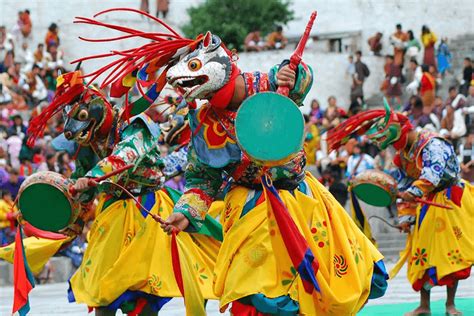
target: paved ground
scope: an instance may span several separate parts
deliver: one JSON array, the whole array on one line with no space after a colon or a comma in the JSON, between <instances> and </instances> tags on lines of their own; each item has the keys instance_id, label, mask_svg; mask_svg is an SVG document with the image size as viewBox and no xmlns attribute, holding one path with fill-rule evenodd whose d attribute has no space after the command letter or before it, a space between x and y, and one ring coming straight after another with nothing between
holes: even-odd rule
<instances>
[{"instance_id":1,"label":"paved ground","mask_svg":"<svg viewBox=\"0 0 474 316\"><path fill-rule=\"evenodd\" d=\"M57 283L59 284L41 285L36 287L31 294L30 299L30 304L32 308L31 316L42 315L63 315L74 316L87 315L87 309L84 305L70 304L67 302L66 295L67 283ZM406 272L402 271L395 279L391 281L386 295L382 298L368 302L366 309L359 314L366 316L369 315L402 315L401 310L406 311L412 308L418 300L418 295L412 291L406 279ZM465 298L459 301L465 310L465 316L470 315L474 315L474 277L459 283L458 298ZM0 287L0 315L9 315L11 308L13 291L12 287ZM185 315L183 303L181 299L175 299L166 305L160 315L173 316L180 316ZM445 299L445 288L436 288L432 290L432 301L439 301ZM217 302L213 301L208 304L208 316L217 315L223 315L218 312ZM436 304L441 311L443 303L440 302ZM406 305L406 309L399 305L403 303L413 303ZM399 306L397 313L394 306ZM444 314L433 314L435 315L445 315Z\"/></svg>"}]
</instances>

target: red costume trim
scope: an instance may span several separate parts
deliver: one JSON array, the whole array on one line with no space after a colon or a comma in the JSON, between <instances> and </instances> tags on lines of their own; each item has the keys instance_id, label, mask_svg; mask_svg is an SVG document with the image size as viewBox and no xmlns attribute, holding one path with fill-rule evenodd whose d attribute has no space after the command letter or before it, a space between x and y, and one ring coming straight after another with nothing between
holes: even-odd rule
<instances>
[{"instance_id":1,"label":"red costume trim","mask_svg":"<svg viewBox=\"0 0 474 316\"><path fill-rule=\"evenodd\" d=\"M231 76L228 82L220 89L219 89L209 101L209 102L213 107L221 109L225 109L229 104L234 94L235 88L235 81L239 74L240 76L240 70L233 62L232 67L232 71Z\"/></svg>"}]
</instances>

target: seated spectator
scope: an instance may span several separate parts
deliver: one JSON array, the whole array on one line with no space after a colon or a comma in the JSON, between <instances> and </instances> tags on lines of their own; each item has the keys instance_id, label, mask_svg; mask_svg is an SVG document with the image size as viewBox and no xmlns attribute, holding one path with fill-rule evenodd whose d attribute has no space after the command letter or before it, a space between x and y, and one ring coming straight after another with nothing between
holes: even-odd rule
<instances>
[{"instance_id":1,"label":"seated spectator","mask_svg":"<svg viewBox=\"0 0 474 316\"><path fill-rule=\"evenodd\" d=\"M60 40L58 34L59 30L57 25L56 23L52 23L48 28L47 35L46 33L45 39L45 43L48 51L51 45L57 46L56 47L60 45Z\"/></svg>"},{"instance_id":2,"label":"seated spectator","mask_svg":"<svg viewBox=\"0 0 474 316\"><path fill-rule=\"evenodd\" d=\"M470 133L466 139L464 143L459 146L459 158L461 169L461 177L466 180L470 183L474 183L474 133Z\"/></svg>"},{"instance_id":3,"label":"seated spectator","mask_svg":"<svg viewBox=\"0 0 474 316\"><path fill-rule=\"evenodd\" d=\"M382 44L381 40L383 35L381 32L377 32L376 34L368 39L368 43L370 48L370 50L375 56L379 56L381 55L380 52L382 49Z\"/></svg>"},{"instance_id":4,"label":"seated spectator","mask_svg":"<svg viewBox=\"0 0 474 316\"><path fill-rule=\"evenodd\" d=\"M356 176L362 172L370 169L374 169L375 164L374 163L374 159L369 155L362 152L362 146L358 143L356 143L353 149L353 153L349 157L347 161L347 165L346 176L349 180Z\"/></svg>"},{"instance_id":5,"label":"seated spectator","mask_svg":"<svg viewBox=\"0 0 474 316\"><path fill-rule=\"evenodd\" d=\"M37 171L48 171L59 172L59 167L57 163L57 158L55 153L48 153L46 156L46 160L43 162L38 166Z\"/></svg>"},{"instance_id":6,"label":"seated spectator","mask_svg":"<svg viewBox=\"0 0 474 316\"><path fill-rule=\"evenodd\" d=\"M25 41L15 55L15 61L21 64L22 64L22 70L27 71L31 70L32 66L33 66L34 60L33 52L29 49L28 45L29 44Z\"/></svg>"},{"instance_id":7,"label":"seated spectator","mask_svg":"<svg viewBox=\"0 0 474 316\"><path fill-rule=\"evenodd\" d=\"M393 156L390 151L390 150L386 149L379 151L379 152L374 159L374 168L376 169L387 173L394 168L393 161Z\"/></svg>"},{"instance_id":8,"label":"seated spectator","mask_svg":"<svg viewBox=\"0 0 474 316\"><path fill-rule=\"evenodd\" d=\"M249 33L246 37L244 41L244 50L248 52L251 51L260 51L265 49L265 44L262 40L260 33L260 30L256 29L255 30Z\"/></svg>"},{"instance_id":9,"label":"seated spectator","mask_svg":"<svg viewBox=\"0 0 474 316\"><path fill-rule=\"evenodd\" d=\"M267 47L270 49L281 49L285 48L288 42L287 38L284 36L282 32L283 28L279 25L274 32L270 33L267 37Z\"/></svg>"},{"instance_id":10,"label":"seated spectator","mask_svg":"<svg viewBox=\"0 0 474 316\"><path fill-rule=\"evenodd\" d=\"M21 82L21 86L27 98L27 103L32 107L36 106L39 103L47 98L48 92L41 77L39 76L41 69L38 65L34 64L32 70L26 73Z\"/></svg>"},{"instance_id":11,"label":"seated spectator","mask_svg":"<svg viewBox=\"0 0 474 316\"><path fill-rule=\"evenodd\" d=\"M460 138L466 134L467 128L466 130L465 120L462 109L455 110L455 109L451 104L446 106L446 113L441 122L441 129L440 134L445 137L452 142L454 147L457 148L457 144Z\"/></svg>"},{"instance_id":12,"label":"seated spectator","mask_svg":"<svg viewBox=\"0 0 474 316\"><path fill-rule=\"evenodd\" d=\"M172 178L165 183L165 185L171 188L181 192L184 192L185 184L184 178L181 176L179 175Z\"/></svg>"},{"instance_id":13,"label":"seated spectator","mask_svg":"<svg viewBox=\"0 0 474 316\"><path fill-rule=\"evenodd\" d=\"M0 191L1 196L0 203L0 246L6 246L14 241L15 228L16 218L18 214L17 209L14 205L11 193L7 190Z\"/></svg>"},{"instance_id":14,"label":"seated spectator","mask_svg":"<svg viewBox=\"0 0 474 316\"><path fill-rule=\"evenodd\" d=\"M470 58L466 57L463 62L463 72L460 89L460 93L461 93L466 96L468 95L468 91L470 86L472 85L473 77L473 71L472 62Z\"/></svg>"},{"instance_id":15,"label":"seated spectator","mask_svg":"<svg viewBox=\"0 0 474 316\"><path fill-rule=\"evenodd\" d=\"M323 127L326 131L334 127L342 122L342 118L345 114L344 110L340 109L337 105L337 101L335 97L331 95L328 99L328 106L326 110L325 111L324 116L322 122Z\"/></svg>"},{"instance_id":16,"label":"seated spectator","mask_svg":"<svg viewBox=\"0 0 474 316\"><path fill-rule=\"evenodd\" d=\"M324 115L319 103L317 99L313 99L311 102L310 108L311 108L310 114L310 118L311 122L315 123L315 124L319 125L323 122L322 121Z\"/></svg>"},{"instance_id":17,"label":"seated spectator","mask_svg":"<svg viewBox=\"0 0 474 316\"><path fill-rule=\"evenodd\" d=\"M408 41L405 43L406 55L410 60L414 59L413 60L417 61L418 56L420 51L421 51L421 45L419 41L415 38L412 29L407 32L408 37Z\"/></svg>"},{"instance_id":18,"label":"seated spectator","mask_svg":"<svg viewBox=\"0 0 474 316\"><path fill-rule=\"evenodd\" d=\"M63 55L62 51L59 51L57 45L53 44L51 44L47 49L44 60L47 68L54 69L58 67L63 67L64 62L63 59Z\"/></svg>"},{"instance_id":19,"label":"seated spectator","mask_svg":"<svg viewBox=\"0 0 474 316\"><path fill-rule=\"evenodd\" d=\"M14 60L15 56L13 50L8 50L4 55L3 59L0 60L0 73L4 73L8 71L9 68L14 66Z\"/></svg>"},{"instance_id":20,"label":"seated spectator","mask_svg":"<svg viewBox=\"0 0 474 316\"><path fill-rule=\"evenodd\" d=\"M43 64L44 62L44 44L40 43L37 46L37 48L34 53L34 63L39 65L44 66Z\"/></svg>"},{"instance_id":21,"label":"seated spectator","mask_svg":"<svg viewBox=\"0 0 474 316\"><path fill-rule=\"evenodd\" d=\"M348 196L348 189L346 185L342 182L340 177L336 173L332 171L328 168L328 169L324 170L321 177L320 181L329 191L343 207L344 207L347 202Z\"/></svg>"},{"instance_id":22,"label":"seated spectator","mask_svg":"<svg viewBox=\"0 0 474 316\"><path fill-rule=\"evenodd\" d=\"M423 112L423 104L421 99L417 96L413 96L412 98L414 102L413 102L411 107L409 111L408 112L408 117L410 121L415 128L423 128L430 124L430 129L434 131L436 128L435 129L436 124L432 122L432 121L429 115Z\"/></svg>"},{"instance_id":23,"label":"seated spectator","mask_svg":"<svg viewBox=\"0 0 474 316\"><path fill-rule=\"evenodd\" d=\"M10 193L13 200L15 199L18 193L19 189L25 178L19 174L19 170L17 169L13 169L9 174L9 178L7 182L3 183L0 187L0 190L4 190L9 192Z\"/></svg>"},{"instance_id":24,"label":"seated spectator","mask_svg":"<svg viewBox=\"0 0 474 316\"><path fill-rule=\"evenodd\" d=\"M7 33L5 26L0 26L0 73L6 71L10 65L4 66L6 65L3 65L7 52L11 51L12 53L14 50L14 45L13 38L11 34ZM12 57L11 62L13 62L13 58Z\"/></svg>"},{"instance_id":25,"label":"seated spectator","mask_svg":"<svg viewBox=\"0 0 474 316\"><path fill-rule=\"evenodd\" d=\"M463 94L459 93L458 92L457 88L455 86L451 86L448 91L448 96L445 102L445 106L450 105L456 110L462 108L463 108L466 103L467 99Z\"/></svg>"}]
</instances>

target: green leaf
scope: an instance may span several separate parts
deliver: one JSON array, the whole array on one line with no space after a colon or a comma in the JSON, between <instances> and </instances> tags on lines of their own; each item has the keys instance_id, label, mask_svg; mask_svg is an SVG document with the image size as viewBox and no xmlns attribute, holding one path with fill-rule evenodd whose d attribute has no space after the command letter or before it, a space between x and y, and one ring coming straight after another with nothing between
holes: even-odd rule
<instances>
[{"instance_id":1,"label":"green leaf","mask_svg":"<svg viewBox=\"0 0 474 316\"><path fill-rule=\"evenodd\" d=\"M296 275L297 272L295 268L293 266L289 268L291 269L290 270L293 275Z\"/></svg>"},{"instance_id":2,"label":"green leaf","mask_svg":"<svg viewBox=\"0 0 474 316\"><path fill-rule=\"evenodd\" d=\"M208 279L209 278L205 275L200 274L202 275L199 276L204 279Z\"/></svg>"},{"instance_id":3,"label":"green leaf","mask_svg":"<svg viewBox=\"0 0 474 316\"><path fill-rule=\"evenodd\" d=\"M282 285L284 286L289 284L292 283L292 280L291 280L285 279L287 280L282 280Z\"/></svg>"}]
</instances>

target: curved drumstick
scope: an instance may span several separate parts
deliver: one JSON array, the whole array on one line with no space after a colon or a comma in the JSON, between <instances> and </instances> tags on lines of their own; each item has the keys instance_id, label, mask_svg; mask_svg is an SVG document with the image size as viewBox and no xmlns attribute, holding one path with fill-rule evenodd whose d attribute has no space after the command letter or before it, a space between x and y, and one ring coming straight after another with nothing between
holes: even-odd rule
<instances>
[{"instance_id":1,"label":"curved drumstick","mask_svg":"<svg viewBox=\"0 0 474 316\"><path fill-rule=\"evenodd\" d=\"M308 23L306 27L305 31L298 44L294 52L290 58L289 68L295 71L300 63L302 59L303 52L310 34L314 21L317 16L317 11L314 11L311 15ZM284 86L280 86L276 92L287 97L289 93L289 87Z\"/></svg>"},{"instance_id":2,"label":"curved drumstick","mask_svg":"<svg viewBox=\"0 0 474 316\"><path fill-rule=\"evenodd\" d=\"M92 187L96 186L97 184L98 183L104 180L113 176L121 173L135 166L133 165L135 164L130 164L125 166L124 166L104 175L100 177L94 178L90 178L88 184ZM77 190L75 189L73 185L69 188L69 193L73 196L77 195Z\"/></svg>"}]
</instances>

